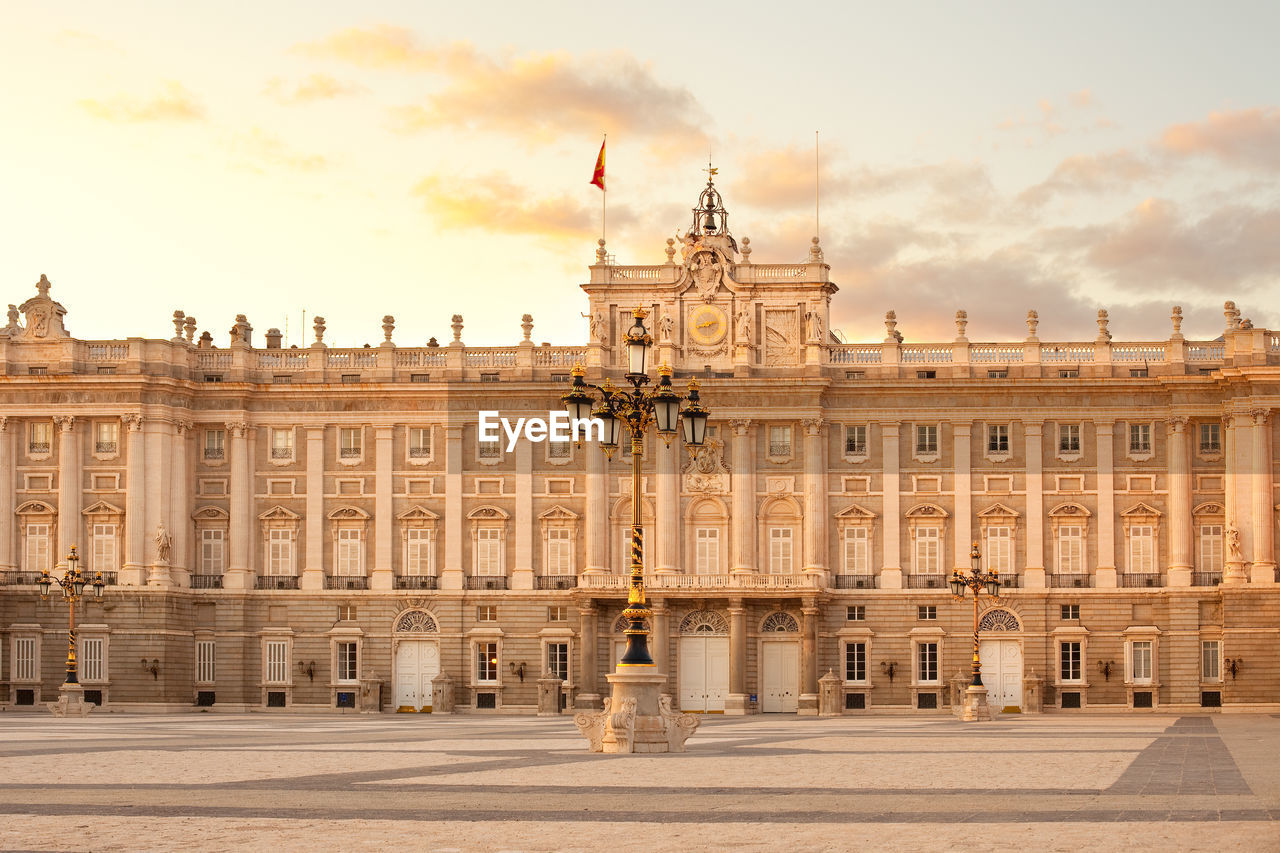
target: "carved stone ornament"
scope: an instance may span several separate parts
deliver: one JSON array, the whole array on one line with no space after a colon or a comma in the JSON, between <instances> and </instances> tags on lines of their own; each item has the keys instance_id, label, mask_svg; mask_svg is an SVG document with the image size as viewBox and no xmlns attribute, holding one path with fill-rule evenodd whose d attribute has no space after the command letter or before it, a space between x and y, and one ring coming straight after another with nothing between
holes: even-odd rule
<instances>
[{"instance_id":1,"label":"carved stone ornament","mask_svg":"<svg viewBox=\"0 0 1280 853\"><path fill-rule=\"evenodd\" d=\"M1016 616L1010 611L1003 609L992 609L983 614L979 622L979 631L1021 631L1021 625Z\"/></svg>"},{"instance_id":2,"label":"carved stone ornament","mask_svg":"<svg viewBox=\"0 0 1280 853\"><path fill-rule=\"evenodd\" d=\"M48 295L51 284L43 273L36 285L38 295L27 300L17 307L25 317L25 325L21 337L30 340L38 340L64 338L70 336L64 326L63 319L67 310Z\"/></svg>"},{"instance_id":3,"label":"carved stone ornament","mask_svg":"<svg viewBox=\"0 0 1280 853\"><path fill-rule=\"evenodd\" d=\"M712 301L724 277L724 268L714 252L707 250L695 252L688 265L689 273L700 296L705 301Z\"/></svg>"},{"instance_id":4,"label":"carved stone ornament","mask_svg":"<svg viewBox=\"0 0 1280 853\"><path fill-rule=\"evenodd\" d=\"M438 627L434 618L427 612L420 610L408 610L397 619L394 630L398 633L438 633Z\"/></svg>"},{"instance_id":5,"label":"carved stone ornament","mask_svg":"<svg viewBox=\"0 0 1280 853\"><path fill-rule=\"evenodd\" d=\"M685 489L689 492L724 494L729 491L730 479L730 469L723 459L724 442L720 440L714 439L707 442L695 452L685 468Z\"/></svg>"}]
</instances>

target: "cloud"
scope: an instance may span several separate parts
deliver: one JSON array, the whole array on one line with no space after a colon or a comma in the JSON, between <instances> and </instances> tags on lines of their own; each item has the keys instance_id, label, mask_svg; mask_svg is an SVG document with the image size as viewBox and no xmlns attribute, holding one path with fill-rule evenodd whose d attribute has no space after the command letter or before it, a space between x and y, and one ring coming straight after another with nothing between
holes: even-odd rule
<instances>
[{"instance_id":1,"label":"cloud","mask_svg":"<svg viewBox=\"0 0 1280 853\"><path fill-rule=\"evenodd\" d=\"M536 53L489 58L469 43L457 42L438 47L420 46L410 30L386 25L364 29L348 28L317 42L297 46L295 50L307 56L340 61L367 69L442 74L445 86L418 103L392 109L391 128L404 133L441 128L479 130L512 134L540 141L569 135L615 132L648 139L702 135L709 117L688 89L658 81L651 66L622 51L575 56L566 52Z\"/></svg>"},{"instance_id":2,"label":"cloud","mask_svg":"<svg viewBox=\"0 0 1280 853\"><path fill-rule=\"evenodd\" d=\"M56 38L57 42L73 48L78 51L87 50L93 50L117 54L122 54L126 52L116 44L95 34L75 29L64 29L57 33Z\"/></svg>"},{"instance_id":3,"label":"cloud","mask_svg":"<svg viewBox=\"0 0 1280 853\"><path fill-rule=\"evenodd\" d=\"M921 198L921 213L932 218L972 223L990 216L1000 199L985 165L974 162L947 161L939 163L899 168L881 169L863 166L850 175L849 191L854 198L915 194Z\"/></svg>"},{"instance_id":4,"label":"cloud","mask_svg":"<svg viewBox=\"0 0 1280 853\"><path fill-rule=\"evenodd\" d=\"M1130 190L1134 184L1152 177L1156 171L1150 163L1130 151L1119 150L1100 154L1071 156L1062 161L1046 180L1027 189L1018 195L1018 201L1029 206L1043 206L1055 196L1085 193L1094 195Z\"/></svg>"},{"instance_id":5,"label":"cloud","mask_svg":"<svg viewBox=\"0 0 1280 853\"><path fill-rule=\"evenodd\" d=\"M528 188L517 185L505 174L491 173L480 177L467 178L425 177L412 188L411 194L421 199L427 212L443 227L481 230L510 235L538 236L556 239L585 240L599 228L599 213L595 208L565 196L535 198ZM613 206L609 212L609 226L623 226L636 221L632 211L627 206Z\"/></svg>"},{"instance_id":6,"label":"cloud","mask_svg":"<svg viewBox=\"0 0 1280 853\"><path fill-rule=\"evenodd\" d=\"M736 201L766 209L774 209L813 204L815 187L815 154L812 148L807 149L797 146L789 146L784 148L757 150L742 156L735 169L735 178L729 183L728 192ZM839 163L842 155L835 151L824 151L822 159L822 190L824 197L834 198L847 194L851 188L851 181L847 172Z\"/></svg>"},{"instance_id":7,"label":"cloud","mask_svg":"<svg viewBox=\"0 0 1280 853\"><path fill-rule=\"evenodd\" d=\"M297 82L290 82L278 77L271 78L263 89L265 94L280 103L303 103L331 99L363 93L368 90L357 84L344 82L324 73L314 73Z\"/></svg>"},{"instance_id":8,"label":"cloud","mask_svg":"<svg viewBox=\"0 0 1280 853\"><path fill-rule=\"evenodd\" d=\"M233 155L238 158L241 164L252 171L264 173L272 166L302 172L315 172L325 170L329 165L326 158L317 154L305 154L297 151L277 137L255 126L251 131L233 137L228 145Z\"/></svg>"},{"instance_id":9,"label":"cloud","mask_svg":"<svg viewBox=\"0 0 1280 853\"><path fill-rule=\"evenodd\" d=\"M1255 108L1241 111L1212 112L1206 120L1173 125L1163 133L1160 143L1164 150L1176 155L1213 157L1229 166L1248 169L1275 170L1280 168L1280 108Z\"/></svg>"},{"instance_id":10,"label":"cloud","mask_svg":"<svg viewBox=\"0 0 1280 853\"><path fill-rule=\"evenodd\" d=\"M88 113L103 120L120 123L135 123L165 121L196 121L204 118L204 107L195 97L177 81L165 81L161 92L149 98L141 98L121 94L105 100L81 99L78 104Z\"/></svg>"}]
</instances>

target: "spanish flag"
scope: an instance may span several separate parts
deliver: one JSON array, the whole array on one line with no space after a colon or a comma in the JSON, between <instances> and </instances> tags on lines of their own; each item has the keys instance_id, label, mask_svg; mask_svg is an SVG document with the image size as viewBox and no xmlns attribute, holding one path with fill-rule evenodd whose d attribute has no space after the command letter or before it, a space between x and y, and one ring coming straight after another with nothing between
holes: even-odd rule
<instances>
[{"instance_id":1,"label":"spanish flag","mask_svg":"<svg viewBox=\"0 0 1280 853\"><path fill-rule=\"evenodd\" d=\"M602 143L594 169L593 176L589 184L597 186L603 191L605 190L605 140Z\"/></svg>"}]
</instances>

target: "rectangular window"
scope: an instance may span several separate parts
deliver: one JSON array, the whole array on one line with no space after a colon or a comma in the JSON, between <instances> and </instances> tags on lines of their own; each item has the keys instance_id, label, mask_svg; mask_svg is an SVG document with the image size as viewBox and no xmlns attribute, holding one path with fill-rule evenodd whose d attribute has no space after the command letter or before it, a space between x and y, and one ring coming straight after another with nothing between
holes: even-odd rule
<instances>
[{"instance_id":1,"label":"rectangular window","mask_svg":"<svg viewBox=\"0 0 1280 853\"><path fill-rule=\"evenodd\" d=\"M95 437L95 452L105 454L118 452L119 423L114 421L94 423Z\"/></svg>"},{"instance_id":2,"label":"rectangular window","mask_svg":"<svg viewBox=\"0 0 1280 853\"><path fill-rule=\"evenodd\" d=\"M293 551L293 531L286 529L271 529L268 533L268 549L267 574L274 576L288 576L294 574Z\"/></svg>"},{"instance_id":3,"label":"rectangular window","mask_svg":"<svg viewBox=\"0 0 1280 853\"><path fill-rule=\"evenodd\" d=\"M406 531L406 556L405 575L432 575L432 570L430 558L431 552L431 531L427 529L411 528Z\"/></svg>"},{"instance_id":4,"label":"rectangular window","mask_svg":"<svg viewBox=\"0 0 1280 853\"><path fill-rule=\"evenodd\" d=\"M861 642L855 643L846 643L845 668L845 680L849 682L864 682L867 678L867 655L866 644Z\"/></svg>"},{"instance_id":5,"label":"rectangular window","mask_svg":"<svg viewBox=\"0 0 1280 853\"><path fill-rule=\"evenodd\" d=\"M993 424L988 426L987 435L987 447L988 453L1010 453L1010 443L1009 426L1005 424Z\"/></svg>"},{"instance_id":6,"label":"rectangular window","mask_svg":"<svg viewBox=\"0 0 1280 853\"><path fill-rule=\"evenodd\" d=\"M29 572L40 572L50 570L50 535L51 525L44 523L28 523L26 529L26 549L25 570Z\"/></svg>"},{"instance_id":7,"label":"rectangular window","mask_svg":"<svg viewBox=\"0 0 1280 853\"><path fill-rule=\"evenodd\" d=\"M864 425L845 425L845 455L866 455L868 451L868 427Z\"/></svg>"},{"instance_id":8,"label":"rectangular window","mask_svg":"<svg viewBox=\"0 0 1280 853\"><path fill-rule=\"evenodd\" d=\"M48 422L31 422L29 432L29 452L34 454L50 453L52 441L52 424Z\"/></svg>"},{"instance_id":9,"label":"rectangular window","mask_svg":"<svg viewBox=\"0 0 1280 853\"><path fill-rule=\"evenodd\" d=\"M499 440L495 439L493 440L482 440L478 441L478 456L482 459L501 459L501 445Z\"/></svg>"},{"instance_id":10,"label":"rectangular window","mask_svg":"<svg viewBox=\"0 0 1280 853\"><path fill-rule=\"evenodd\" d=\"M92 555L91 570L95 572L113 572L117 570L117 537L116 524L93 524L92 529Z\"/></svg>"},{"instance_id":11,"label":"rectangular window","mask_svg":"<svg viewBox=\"0 0 1280 853\"><path fill-rule=\"evenodd\" d=\"M1063 620L1080 620L1080 604L1065 604L1060 606L1060 618Z\"/></svg>"},{"instance_id":12,"label":"rectangular window","mask_svg":"<svg viewBox=\"0 0 1280 853\"><path fill-rule=\"evenodd\" d=\"M291 427L284 429L271 429L271 458L276 459L291 459L294 454L294 431Z\"/></svg>"},{"instance_id":13,"label":"rectangular window","mask_svg":"<svg viewBox=\"0 0 1280 853\"><path fill-rule=\"evenodd\" d=\"M1062 573L1082 573L1084 569L1084 540L1083 527L1076 525L1065 525L1059 528L1058 543L1058 563L1057 570Z\"/></svg>"},{"instance_id":14,"label":"rectangular window","mask_svg":"<svg viewBox=\"0 0 1280 853\"><path fill-rule=\"evenodd\" d=\"M916 529L915 554L915 571L919 574L937 574L941 572L941 532L940 528L927 527Z\"/></svg>"},{"instance_id":15,"label":"rectangular window","mask_svg":"<svg viewBox=\"0 0 1280 853\"><path fill-rule=\"evenodd\" d=\"M696 528L695 533L695 572L700 575L715 574L720 572L719 543L719 536L720 532L718 528Z\"/></svg>"},{"instance_id":16,"label":"rectangular window","mask_svg":"<svg viewBox=\"0 0 1280 853\"><path fill-rule=\"evenodd\" d=\"M1060 642L1060 682L1082 682L1082 643L1078 641Z\"/></svg>"},{"instance_id":17,"label":"rectangular window","mask_svg":"<svg viewBox=\"0 0 1280 853\"><path fill-rule=\"evenodd\" d=\"M792 432L790 426L770 426L769 431L769 457L789 457L792 453Z\"/></svg>"},{"instance_id":18,"label":"rectangular window","mask_svg":"<svg viewBox=\"0 0 1280 853\"><path fill-rule=\"evenodd\" d=\"M496 605L479 605L477 608L477 622L496 622L498 617Z\"/></svg>"},{"instance_id":19,"label":"rectangular window","mask_svg":"<svg viewBox=\"0 0 1280 853\"><path fill-rule=\"evenodd\" d=\"M100 682L105 680L104 640L100 638L85 638L80 641L79 660L79 674L82 681L87 682Z\"/></svg>"},{"instance_id":20,"label":"rectangular window","mask_svg":"<svg viewBox=\"0 0 1280 853\"><path fill-rule=\"evenodd\" d=\"M869 565L869 552L868 529L860 527L849 527L844 530L844 569L846 574L857 575L868 574L870 570Z\"/></svg>"},{"instance_id":21,"label":"rectangular window","mask_svg":"<svg viewBox=\"0 0 1280 853\"><path fill-rule=\"evenodd\" d=\"M362 454L362 442L363 430L358 427L349 428L344 427L339 429L339 453L341 458L360 458Z\"/></svg>"},{"instance_id":22,"label":"rectangular window","mask_svg":"<svg viewBox=\"0 0 1280 853\"><path fill-rule=\"evenodd\" d=\"M1059 453L1066 453L1073 454L1081 452L1081 424L1058 424Z\"/></svg>"},{"instance_id":23,"label":"rectangular window","mask_svg":"<svg viewBox=\"0 0 1280 853\"><path fill-rule=\"evenodd\" d=\"M1217 423L1200 423L1199 428L1199 452L1203 454L1220 453L1222 449L1221 438L1221 425Z\"/></svg>"},{"instance_id":24,"label":"rectangular window","mask_svg":"<svg viewBox=\"0 0 1280 853\"><path fill-rule=\"evenodd\" d=\"M502 574L501 549L502 545L500 529L495 528L479 528L476 532L476 548L475 573L479 576L498 576Z\"/></svg>"},{"instance_id":25,"label":"rectangular window","mask_svg":"<svg viewBox=\"0 0 1280 853\"><path fill-rule=\"evenodd\" d=\"M1151 424L1129 424L1129 453L1147 453L1151 452Z\"/></svg>"},{"instance_id":26,"label":"rectangular window","mask_svg":"<svg viewBox=\"0 0 1280 853\"><path fill-rule=\"evenodd\" d=\"M478 683L494 684L498 681L498 646L496 642L483 642L477 644L477 662L476 679Z\"/></svg>"},{"instance_id":27,"label":"rectangular window","mask_svg":"<svg viewBox=\"0 0 1280 853\"><path fill-rule=\"evenodd\" d=\"M1136 573L1150 573L1155 571L1155 547L1154 530L1151 525L1133 525L1130 529L1129 543L1130 547L1130 556L1129 571Z\"/></svg>"},{"instance_id":28,"label":"rectangular window","mask_svg":"<svg viewBox=\"0 0 1280 853\"><path fill-rule=\"evenodd\" d=\"M793 550L793 532L791 528L770 528L769 536L770 574L791 574L793 570L792 558Z\"/></svg>"},{"instance_id":29,"label":"rectangular window","mask_svg":"<svg viewBox=\"0 0 1280 853\"><path fill-rule=\"evenodd\" d=\"M432 457L432 433L430 428L409 428L409 457L421 459Z\"/></svg>"},{"instance_id":30,"label":"rectangular window","mask_svg":"<svg viewBox=\"0 0 1280 853\"><path fill-rule=\"evenodd\" d=\"M205 459L214 460L222 460L225 456L225 430L221 429L209 429L204 431L204 450L203 455Z\"/></svg>"},{"instance_id":31,"label":"rectangular window","mask_svg":"<svg viewBox=\"0 0 1280 853\"><path fill-rule=\"evenodd\" d=\"M335 644L337 658L336 665L336 676L338 682L358 682L358 647L356 642L344 641Z\"/></svg>"},{"instance_id":32,"label":"rectangular window","mask_svg":"<svg viewBox=\"0 0 1280 853\"><path fill-rule=\"evenodd\" d=\"M915 453L920 454L938 454L938 425L917 425L915 431Z\"/></svg>"},{"instance_id":33,"label":"rectangular window","mask_svg":"<svg viewBox=\"0 0 1280 853\"><path fill-rule=\"evenodd\" d=\"M938 642L923 642L917 644L917 681L922 684L935 683L939 681L939 667Z\"/></svg>"},{"instance_id":34,"label":"rectangular window","mask_svg":"<svg viewBox=\"0 0 1280 853\"><path fill-rule=\"evenodd\" d=\"M357 618L357 607L353 605L344 604L337 607L337 617L338 621L355 621Z\"/></svg>"},{"instance_id":35,"label":"rectangular window","mask_svg":"<svg viewBox=\"0 0 1280 853\"><path fill-rule=\"evenodd\" d=\"M556 605L547 607L547 622L568 622L568 608L563 605Z\"/></svg>"},{"instance_id":36,"label":"rectangular window","mask_svg":"<svg viewBox=\"0 0 1280 853\"><path fill-rule=\"evenodd\" d=\"M1221 643L1217 640L1203 640L1201 644L1201 680L1207 682L1216 682L1221 681Z\"/></svg>"},{"instance_id":37,"label":"rectangular window","mask_svg":"<svg viewBox=\"0 0 1280 853\"><path fill-rule=\"evenodd\" d=\"M264 682L268 684L287 684L289 676L289 641L271 640L264 643L265 651Z\"/></svg>"},{"instance_id":38,"label":"rectangular window","mask_svg":"<svg viewBox=\"0 0 1280 853\"><path fill-rule=\"evenodd\" d=\"M572 444L568 441L549 441L547 445L547 456L551 459L567 459L571 457L571 450Z\"/></svg>"},{"instance_id":39,"label":"rectangular window","mask_svg":"<svg viewBox=\"0 0 1280 853\"><path fill-rule=\"evenodd\" d=\"M215 643L211 640L202 640L196 642L196 682L203 684L211 684L215 682L216 678L215 651Z\"/></svg>"},{"instance_id":40,"label":"rectangular window","mask_svg":"<svg viewBox=\"0 0 1280 853\"><path fill-rule=\"evenodd\" d=\"M547 671L552 675L564 681L568 681L569 669L569 644L565 642L552 642L547 644Z\"/></svg>"},{"instance_id":41,"label":"rectangular window","mask_svg":"<svg viewBox=\"0 0 1280 853\"><path fill-rule=\"evenodd\" d=\"M866 612L865 605L851 605L846 607L846 621L865 621Z\"/></svg>"},{"instance_id":42,"label":"rectangular window","mask_svg":"<svg viewBox=\"0 0 1280 853\"><path fill-rule=\"evenodd\" d=\"M567 576L573 574L572 561L572 549L571 530L566 528L552 528L547 530L547 555L546 574L553 576Z\"/></svg>"},{"instance_id":43,"label":"rectangular window","mask_svg":"<svg viewBox=\"0 0 1280 853\"><path fill-rule=\"evenodd\" d=\"M1013 541L1011 528L1007 526L992 526L987 529L986 551L984 555L987 569L1003 573L1011 573L1013 569Z\"/></svg>"},{"instance_id":44,"label":"rectangular window","mask_svg":"<svg viewBox=\"0 0 1280 853\"><path fill-rule=\"evenodd\" d=\"M1224 561L1223 542L1223 528L1221 524L1202 524L1200 528L1200 570L1206 572L1219 572L1223 570Z\"/></svg>"},{"instance_id":45,"label":"rectangular window","mask_svg":"<svg viewBox=\"0 0 1280 853\"><path fill-rule=\"evenodd\" d=\"M35 646L36 642L34 638L19 638L14 641L13 679L20 681L30 681L35 680L37 676Z\"/></svg>"},{"instance_id":46,"label":"rectangular window","mask_svg":"<svg viewBox=\"0 0 1280 853\"><path fill-rule=\"evenodd\" d=\"M363 574L361 530L355 529L338 529L337 534L337 575L342 576L358 576Z\"/></svg>"},{"instance_id":47,"label":"rectangular window","mask_svg":"<svg viewBox=\"0 0 1280 853\"><path fill-rule=\"evenodd\" d=\"M226 531L219 529L203 529L201 532L199 573L207 575L221 575L225 569L225 557L226 553L225 544Z\"/></svg>"},{"instance_id":48,"label":"rectangular window","mask_svg":"<svg viewBox=\"0 0 1280 853\"><path fill-rule=\"evenodd\" d=\"M936 605L918 605L918 620L937 620L937 610Z\"/></svg>"},{"instance_id":49,"label":"rectangular window","mask_svg":"<svg viewBox=\"0 0 1280 853\"><path fill-rule=\"evenodd\" d=\"M1131 646L1131 666L1132 682L1147 684L1152 683L1153 663L1153 643L1149 641L1132 641Z\"/></svg>"}]
</instances>

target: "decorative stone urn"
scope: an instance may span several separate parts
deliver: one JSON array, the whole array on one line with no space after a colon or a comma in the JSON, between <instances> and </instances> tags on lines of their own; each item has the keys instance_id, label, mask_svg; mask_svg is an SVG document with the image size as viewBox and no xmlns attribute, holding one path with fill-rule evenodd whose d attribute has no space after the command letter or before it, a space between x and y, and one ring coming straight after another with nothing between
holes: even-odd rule
<instances>
[{"instance_id":1,"label":"decorative stone urn","mask_svg":"<svg viewBox=\"0 0 1280 853\"><path fill-rule=\"evenodd\" d=\"M604 700L603 710L582 712L575 715L574 721L582 735L588 739L591 752L622 754L640 753L685 752L685 742L701 722L697 717L673 710L670 696L659 693L667 676L653 671L640 672L619 672L605 676L612 686L612 696Z\"/></svg>"},{"instance_id":2,"label":"decorative stone urn","mask_svg":"<svg viewBox=\"0 0 1280 853\"><path fill-rule=\"evenodd\" d=\"M93 707L92 703L85 702L83 687L79 684L65 684L60 685L58 701L47 703L48 710L56 717L84 717L88 715Z\"/></svg>"}]
</instances>

